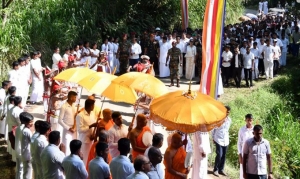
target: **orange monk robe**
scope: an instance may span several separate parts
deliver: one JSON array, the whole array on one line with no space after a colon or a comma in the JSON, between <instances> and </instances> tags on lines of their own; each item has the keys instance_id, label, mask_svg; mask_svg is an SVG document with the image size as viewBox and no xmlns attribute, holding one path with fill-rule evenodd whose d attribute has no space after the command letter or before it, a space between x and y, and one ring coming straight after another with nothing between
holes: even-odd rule
<instances>
[{"instance_id":1,"label":"orange monk robe","mask_svg":"<svg viewBox=\"0 0 300 179\"><path fill-rule=\"evenodd\" d=\"M101 128L103 125L106 131L108 131L114 124L113 120L109 120L105 125L103 124L103 120L100 120L99 124L98 124Z\"/></svg>"},{"instance_id":2,"label":"orange monk robe","mask_svg":"<svg viewBox=\"0 0 300 179\"><path fill-rule=\"evenodd\" d=\"M143 148L147 148L149 146L145 146L142 139L143 139L143 137L144 133L148 131L149 132L151 132L150 128L148 126L144 126L142 131L138 136L136 140L136 143L137 147ZM144 152L138 152L132 149L132 160L133 162L135 158L139 155L144 155Z\"/></svg>"},{"instance_id":3,"label":"orange monk robe","mask_svg":"<svg viewBox=\"0 0 300 179\"><path fill-rule=\"evenodd\" d=\"M95 158L96 156L96 144L99 142L95 142L91 147L90 151L89 152L87 161L86 166L87 172L88 170L88 166L89 162ZM106 123L105 128L106 132L107 131L114 125L114 122L111 120L110 119L108 123ZM109 152L107 159L108 165L111 162L112 158ZM101 125L101 120L100 122L100 127Z\"/></svg>"},{"instance_id":4,"label":"orange monk robe","mask_svg":"<svg viewBox=\"0 0 300 179\"><path fill-rule=\"evenodd\" d=\"M94 143L93 144L89 152L87 161L86 166L87 171L89 171L88 168L89 170L88 166L90 161L94 159L96 156L96 146L98 142L98 141ZM109 165L112 160L112 158L109 152L107 158L107 162Z\"/></svg>"},{"instance_id":5,"label":"orange monk robe","mask_svg":"<svg viewBox=\"0 0 300 179\"><path fill-rule=\"evenodd\" d=\"M186 156L186 152L181 146L177 151L174 157L173 156L172 164L172 168L176 171L181 173L186 174L187 170L184 165ZM165 179L181 179L181 178L172 174L170 174L165 168ZM165 167L167 163L165 159L164 162Z\"/></svg>"}]
</instances>

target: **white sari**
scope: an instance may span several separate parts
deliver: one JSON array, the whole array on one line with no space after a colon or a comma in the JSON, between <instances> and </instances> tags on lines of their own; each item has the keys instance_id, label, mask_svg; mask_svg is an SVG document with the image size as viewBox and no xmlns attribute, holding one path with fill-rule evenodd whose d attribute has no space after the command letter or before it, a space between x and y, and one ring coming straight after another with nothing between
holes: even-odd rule
<instances>
[{"instance_id":1,"label":"white sari","mask_svg":"<svg viewBox=\"0 0 300 179\"><path fill-rule=\"evenodd\" d=\"M38 57L38 59L32 59L31 61L32 79L32 92L30 97L30 101L33 102L39 102L43 101L44 83L43 75L42 74L42 70L41 61ZM39 75L40 79L38 78L34 72L34 70L39 72Z\"/></svg>"}]
</instances>

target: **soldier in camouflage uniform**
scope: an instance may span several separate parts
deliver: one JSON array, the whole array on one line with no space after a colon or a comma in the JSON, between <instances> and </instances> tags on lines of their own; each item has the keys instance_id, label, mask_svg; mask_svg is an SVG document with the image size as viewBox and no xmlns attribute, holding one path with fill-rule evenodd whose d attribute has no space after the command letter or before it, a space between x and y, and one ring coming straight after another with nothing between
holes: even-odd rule
<instances>
[{"instance_id":1,"label":"soldier in camouflage uniform","mask_svg":"<svg viewBox=\"0 0 300 179\"><path fill-rule=\"evenodd\" d=\"M125 34L124 33L122 42L119 43L119 46L117 54L117 58L119 58L120 65L119 67L120 75L124 74L125 72L126 74L129 64L129 57L131 45L130 42L127 41L127 34Z\"/></svg>"},{"instance_id":2,"label":"soldier in camouflage uniform","mask_svg":"<svg viewBox=\"0 0 300 179\"><path fill-rule=\"evenodd\" d=\"M170 74L171 82L170 87L173 86L174 86L174 78L176 78L177 82L177 87L180 87L179 82L180 77L179 70L179 63L180 61L180 66L182 66L182 55L180 49L176 47L176 41L172 42L172 48L168 50L168 53L166 59L166 67L169 58L170 56L170 64L169 62Z\"/></svg>"}]
</instances>

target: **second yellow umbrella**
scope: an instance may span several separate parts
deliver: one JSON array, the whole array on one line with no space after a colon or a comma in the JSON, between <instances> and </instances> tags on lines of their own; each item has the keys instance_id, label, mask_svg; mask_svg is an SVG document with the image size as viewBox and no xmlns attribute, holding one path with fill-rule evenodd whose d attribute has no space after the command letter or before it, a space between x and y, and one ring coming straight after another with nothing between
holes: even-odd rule
<instances>
[{"instance_id":1,"label":"second yellow umbrella","mask_svg":"<svg viewBox=\"0 0 300 179\"><path fill-rule=\"evenodd\" d=\"M64 71L63 71L56 76L55 75L54 80L66 81L71 82L77 83L82 79L87 76L93 74L91 73L96 73L95 71L91 70L88 68L71 68Z\"/></svg>"},{"instance_id":2,"label":"second yellow umbrella","mask_svg":"<svg viewBox=\"0 0 300 179\"><path fill-rule=\"evenodd\" d=\"M102 95L107 98L108 98L113 101L118 102L123 102L127 103L134 104L138 98L137 94L136 93L132 88L125 86L119 84L112 81L111 83L104 91L101 95Z\"/></svg>"}]
</instances>

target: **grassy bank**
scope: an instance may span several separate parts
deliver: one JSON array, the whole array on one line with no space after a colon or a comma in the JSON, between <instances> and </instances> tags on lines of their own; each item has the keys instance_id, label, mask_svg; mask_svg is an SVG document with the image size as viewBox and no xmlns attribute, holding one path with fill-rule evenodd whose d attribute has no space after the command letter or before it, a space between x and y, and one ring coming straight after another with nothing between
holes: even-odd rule
<instances>
[{"instance_id":1,"label":"grassy bank","mask_svg":"<svg viewBox=\"0 0 300 179\"><path fill-rule=\"evenodd\" d=\"M300 157L298 134L300 127L298 119L300 112L300 88L299 84L300 80L300 76L299 65L297 59L290 58L288 66L282 70L280 76L272 80L268 81L265 80L257 83L254 89L233 89L235 88L225 89L225 94L221 101L231 106L231 117L233 121L230 131L230 144L227 156L228 160L228 165L227 170L230 174L230 178L238 178L238 165L237 145L238 131L241 126L245 125L244 116L248 113L252 113L255 119L253 124L261 124L264 128L264 133L263 137L269 140L271 145L273 164L273 170L276 178L282 178L287 175L291 178L300 178Z\"/></svg>"}]
</instances>

